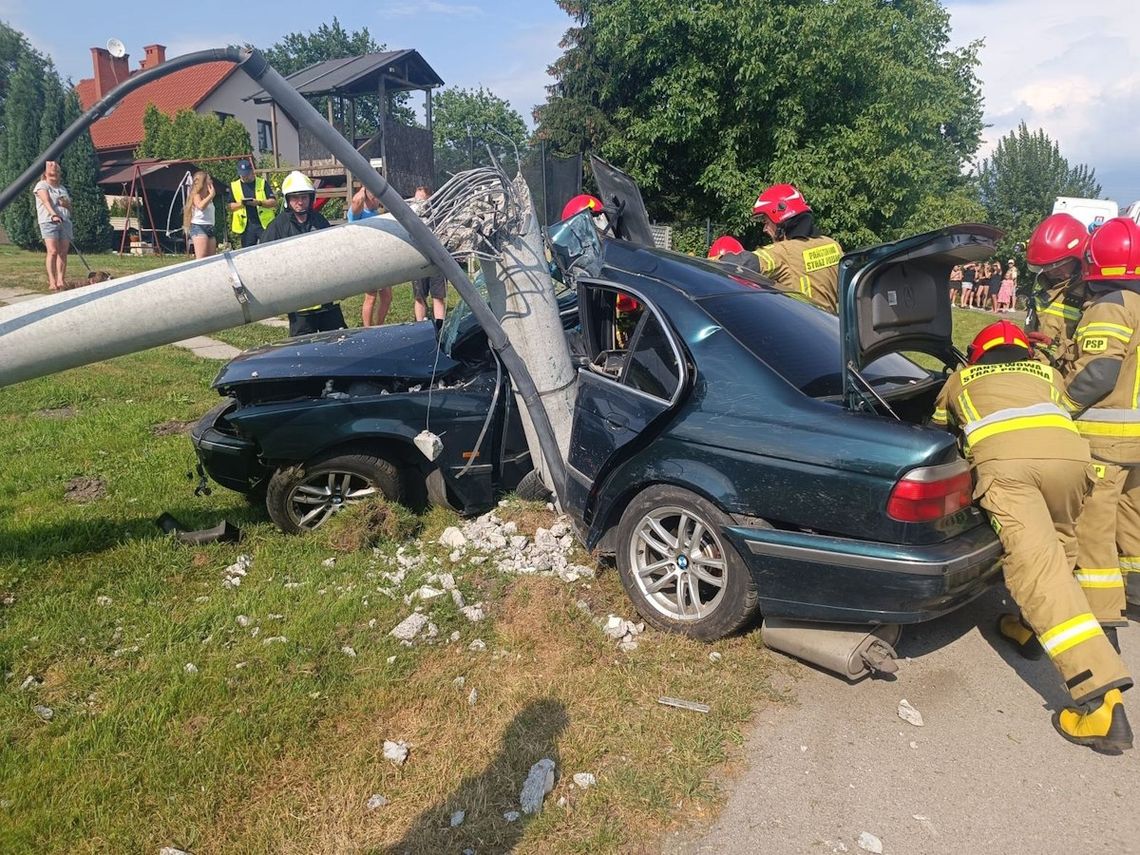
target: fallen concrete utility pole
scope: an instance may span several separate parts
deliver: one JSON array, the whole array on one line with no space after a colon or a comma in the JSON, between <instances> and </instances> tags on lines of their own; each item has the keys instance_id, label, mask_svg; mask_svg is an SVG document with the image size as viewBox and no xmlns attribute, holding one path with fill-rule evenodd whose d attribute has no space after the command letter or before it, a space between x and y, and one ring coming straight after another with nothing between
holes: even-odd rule
<instances>
[{"instance_id":1,"label":"fallen concrete utility pole","mask_svg":"<svg viewBox=\"0 0 1140 855\"><path fill-rule=\"evenodd\" d=\"M435 271L397 223L387 217L371 219L111 281L0 308L0 386L256 321L322 302L340 300L371 289L403 283Z\"/></svg>"},{"instance_id":2,"label":"fallen concrete utility pole","mask_svg":"<svg viewBox=\"0 0 1140 855\"><path fill-rule=\"evenodd\" d=\"M486 333L490 347L498 354L529 411L542 455L558 496L563 496L566 482L565 465L552 427L530 373L489 307L485 304L461 268L427 226L378 172L270 65L259 51L231 48L200 51L176 58L124 81L76 121L16 181L0 193L0 211L35 178L47 160L57 155L94 121L108 112L122 97L154 79L192 65L222 60L236 63L274 99L278 105L309 131L331 154L381 200L423 255L452 283ZM180 322L167 311L151 315L135 314L136 330ZM35 367L30 359L25 365L22 380L52 372L60 368ZM153 346L142 336L135 339L144 343L121 342L121 354ZM290 310L313 304L319 297L315 289L301 302L281 308ZM325 258L328 268L336 267L337 257ZM340 259L346 265L354 262L349 253ZM70 365L84 364L105 357L93 357ZM56 307L44 306L44 316ZM157 272L151 282L161 278Z\"/></svg>"},{"instance_id":3,"label":"fallen concrete utility pole","mask_svg":"<svg viewBox=\"0 0 1140 855\"><path fill-rule=\"evenodd\" d=\"M500 322L530 370L546 412L552 424L561 455L565 460L568 455L575 400L577 375L562 328L558 305L529 191L522 179L516 179L515 189L519 205L525 211L522 232L505 241L495 259L483 259L481 263L493 308L499 303L495 292L503 292ZM524 406L520 412L529 447L536 448L538 443L529 408ZM551 474L532 453L538 471L547 487L557 493Z\"/></svg>"}]
</instances>

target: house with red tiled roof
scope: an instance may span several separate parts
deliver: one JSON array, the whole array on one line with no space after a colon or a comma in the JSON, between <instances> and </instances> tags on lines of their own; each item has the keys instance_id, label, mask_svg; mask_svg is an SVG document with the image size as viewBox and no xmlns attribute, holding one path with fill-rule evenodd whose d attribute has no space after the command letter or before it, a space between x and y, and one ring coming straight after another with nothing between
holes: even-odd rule
<instances>
[{"instance_id":1,"label":"house with red tiled roof","mask_svg":"<svg viewBox=\"0 0 1140 855\"><path fill-rule=\"evenodd\" d=\"M239 120L249 131L255 154L272 154L275 149L282 162L297 164L299 152L297 128L286 114L268 104L258 104L247 97L261 89L231 62L213 62L182 69L147 84L124 97L111 113L94 123L89 131L104 171L133 162L135 150L144 138L143 117L149 103L170 116L184 109ZM165 63L166 46L152 43L144 48L145 56L136 70L129 69L129 55L115 57L104 48L92 47L93 77L81 80L75 88L85 111L131 75Z\"/></svg>"}]
</instances>

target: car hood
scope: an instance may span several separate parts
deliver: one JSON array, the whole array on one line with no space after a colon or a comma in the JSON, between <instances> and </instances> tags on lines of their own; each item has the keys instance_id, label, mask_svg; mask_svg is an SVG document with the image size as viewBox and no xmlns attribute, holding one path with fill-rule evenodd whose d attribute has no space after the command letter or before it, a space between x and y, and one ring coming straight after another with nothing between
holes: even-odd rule
<instances>
[{"instance_id":1,"label":"car hood","mask_svg":"<svg viewBox=\"0 0 1140 855\"><path fill-rule=\"evenodd\" d=\"M426 322L414 323L319 333L285 340L246 351L225 365L214 380L214 387L296 378L335 377L399 378L414 382L430 380L434 372L437 378L446 376L459 364L442 352L438 353L433 324Z\"/></svg>"},{"instance_id":2,"label":"car hood","mask_svg":"<svg viewBox=\"0 0 1140 855\"><path fill-rule=\"evenodd\" d=\"M992 258L1002 232L991 226L980 224L961 224L890 243L848 253L841 260L839 273L840 319L845 365L852 364L859 369L888 353L906 351L926 353L953 363L954 355L952 336L953 324L948 285L950 272L955 265Z\"/></svg>"}]
</instances>

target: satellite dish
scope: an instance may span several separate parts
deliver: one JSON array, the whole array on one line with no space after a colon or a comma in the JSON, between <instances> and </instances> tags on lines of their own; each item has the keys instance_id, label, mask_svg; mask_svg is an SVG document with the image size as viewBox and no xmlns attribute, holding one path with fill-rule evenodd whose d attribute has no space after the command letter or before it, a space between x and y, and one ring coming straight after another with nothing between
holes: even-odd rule
<instances>
[{"instance_id":1,"label":"satellite dish","mask_svg":"<svg viewBox=\"0 0 1140 855\"><path fill-rule=\"evenodd\" d=\"M109 53L116 58L123 58L126 54L126 46L120 39L112 37L113 38L108 39L106 47Z\"/></svg>"}]
</instances>

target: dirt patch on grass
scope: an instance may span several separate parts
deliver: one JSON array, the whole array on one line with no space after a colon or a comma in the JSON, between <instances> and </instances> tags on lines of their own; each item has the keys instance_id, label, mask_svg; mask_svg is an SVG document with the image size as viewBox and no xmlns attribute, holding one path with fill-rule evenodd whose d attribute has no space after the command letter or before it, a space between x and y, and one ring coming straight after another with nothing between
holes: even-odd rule
<instances>
[{"instance_id":1,"label":"dirt patch on grass","mask_svg":"<svg viewBox=\"0 0 1140 855\"><path fill-rule=\"evenodd\" d=\"M247 798L228 804L202 840L225 840L239 850L306 852L373 850L384 852L458 852L470 846L479 852L636 851L664 829L707 815L719 798L708 771L723 761L758 702L778 697L765 681L772 662L751 638L736 638L718 644L722 662L709 663L710 645L649 632L634 653L619 653L581 607L575 589L551 579L516 579L492 612L496 623L469 626L460 641L440 648L398 654L393 669L418 656L411 674L367 689L357 683L351 696L330 699L311 745L287 750L260 778ZM530 767L545 756L555 760L558 780L540 815L509 822L503 812L519 809L519 791ZM661 694L709 702L712 714L701 715L659 706ZM411 744L410 760L398 768L381 756L385 738ZM629 609L612 579L597 596L602 612ZM585 791L572 783L576 772L593 772L599 784ZM365 805L372 793L383 794L390 804L371 811ZM467 648L475 633L485 640L486 650L474 653ZM464 810L464 823L452 829L449 817Z\"/></svg>"},{"instance_id":2,"label":"dirt patch on grass","mask_svg":"<svg viewBox=\"0 0 1140 855\"><path fill-rule=\"evenodd\" d=\"M107 485L102 479L85 476L80 476L70 480L65 487L64 499L77 503L87 503L104 498L107 494Z\"/></svg>"},{"instance_id":3,"label":"dirt patch on grass","mask_svg":"<svg viewBox=\"0 0 1140 855\"><path fill-rule=\"evenodd\" d=\"M181 421L183 420L167 420L169 421L154 425L151 430L153 436L160 437L188 434L191 428L195 424L195 420Z\"/></svg>"},{"instance_id":4,"label":"dirt patch on grass","mask_svg":"<svg viewBox=\"0 0 1140 855\"><path fill-rule=\"evenodd\" d=\"M36 415L46 419L65 420L73 418L77 413L76 407L71 406L62 406L60 407L37 410Z\"/></svg>"},{"instance_id":5,"label":"dirt patch on grass","mask_svg":"<svg viewBox=\"0 0 1140 855\"><path fill-rule=\"evenodd\" d=\"M400 542L411 538L421 526L419 518L403 507L380 498L372 498L344 508L318 530L320 536L331 550L344 554L354 552L386 542Z\"/></svg>"}]
</instances>

